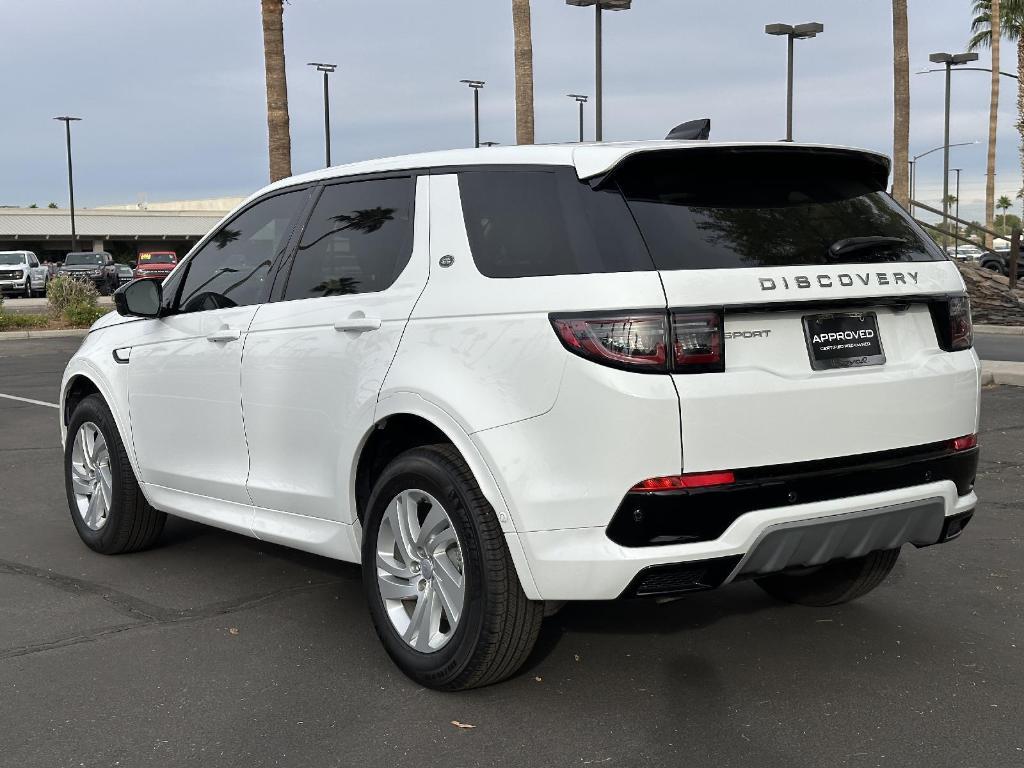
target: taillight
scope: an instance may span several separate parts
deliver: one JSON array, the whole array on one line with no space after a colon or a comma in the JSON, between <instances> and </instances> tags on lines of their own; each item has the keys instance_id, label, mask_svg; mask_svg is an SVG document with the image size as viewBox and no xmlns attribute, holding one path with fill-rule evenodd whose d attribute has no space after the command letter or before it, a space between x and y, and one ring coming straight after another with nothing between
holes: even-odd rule
<instances>
[{"instance_id":1,"label":"taillight","mask_svg":"<svg viewBox=\"0 0 1024 768\"><path fill-rule=\"evenodd\" d=\"M951 352L969 349L973 346L973 327L972 323L969 298L965 295L955 295L931 303L930 308L932 313L932 317L940 347L945 351Z\"/></svg>"},{"instance_id":2,"label":"taillight","mask_svg":"<svg viewBox=\"0 0 1024 768\"><path fill-rule=\"evenodd\" d=\"M551 323L560 340L567 350L595 362L630 371L664 373L668 372L683 373L719 372L724 370L724 352L721 314L713 312L624 312L550 316Z\"/></svg>"},{"instance_id":3,"label":"taillight","mask_svg":"<svg viewBox=\"0 0 1024 768\"><path fill-rule=\"evenodd\" d=\"M647 492L701 488L731 484L736 481L733 471L716 471L718 472L695 473L680 475L649 478L637 484L632 488L630 492Z\"/></svg>"},{"instance_id":4,"label":"taillight","mask_svg":"<svg viewBox=\"0 0 1024 768\"><path fill-rule=\"evenodd\" d=\"M953 451L958 452L965 451L977 447L978 442L976 433L951 439L949 444Z\"/></svg>"},{"instance_id":5,"label":"taillight","mask_svg":"<svg viewBox=\"0 0 1024 768\"><path fill-rule=\"evenodd\" d=\"M562 343L569 351L596 362L622 369L646 372L665 372L667 360L667 319L665 313L631 313L587 316L551 316L551 322Z\"/></svg>"},{"instance_id":6,"label":"taillight","mask_svg":"<svg viewBox=\"0 0 1024 768\"><path fill-rule=\"evenodd\" d=\"M720 314L712 312L696 313L681 313L673 312L671 316L672 322L673 353L674 371L679 373L719 372L724 370L724 353L722 335L722 319Z\"/></svg>"}]
</instances>

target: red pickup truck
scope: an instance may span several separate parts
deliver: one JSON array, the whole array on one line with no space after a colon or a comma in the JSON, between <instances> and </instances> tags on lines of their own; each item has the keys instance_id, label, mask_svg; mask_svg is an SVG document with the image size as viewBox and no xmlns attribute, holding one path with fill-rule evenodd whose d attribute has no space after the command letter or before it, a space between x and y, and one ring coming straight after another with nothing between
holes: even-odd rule
<instances>
[{"instance_id":1,"label":"red pickup truck","mask_svg":"<svg viewBox=\"0 0 1024 768\"><path fill-rule=\"evenodd\" d=\"M135 267L134 278L164 278L173 270L177 263L177 258L175 252L169 251L151 251L140 253Z\"/></svg>"}]
</instances>

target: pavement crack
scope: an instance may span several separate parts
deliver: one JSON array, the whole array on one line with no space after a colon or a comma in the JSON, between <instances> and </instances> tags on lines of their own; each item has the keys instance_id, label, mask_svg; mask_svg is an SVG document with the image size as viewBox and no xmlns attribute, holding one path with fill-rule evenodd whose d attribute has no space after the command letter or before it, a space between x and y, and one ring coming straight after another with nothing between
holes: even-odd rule
<instances>
[{"instance_id":1,"label":"pavement crack","mask_svg":"<svg viewBox=\"0 0 1024 768\"><path fill-rule=\"evenodd\" d=\"M141 628L163 626L195 622L252 608L291 595L314 591L321 588L344 583L344 579L333 579L286 587L259 595L253 595L200 607L174 611L153 606L157 612L164 613L162 617L147 616L142 620L127 624L101 629L90 633L71 635L49 641L0 650L0 661L11 658L34 654L100 640L110 636ZM0 561L0 573L13 572L23 575L36 575L30 572L41 570ZM75 583L83 581L67 577L59 577ZM135 598L118 593L122 597L132 600ZM42 570L43 575L54 575ZM95 588L100 586L83 582ZM137 612L135 616L143 615Z\"/></svg>"}]
</instances>

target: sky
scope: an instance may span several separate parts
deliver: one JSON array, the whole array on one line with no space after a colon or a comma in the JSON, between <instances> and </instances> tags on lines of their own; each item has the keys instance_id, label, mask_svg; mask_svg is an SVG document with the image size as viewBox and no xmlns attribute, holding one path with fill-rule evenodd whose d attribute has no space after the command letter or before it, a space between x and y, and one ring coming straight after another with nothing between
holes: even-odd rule
<instances>
[{"instance_id":1,"label":"sky","mask_svg":"<svg viewBox=\"0 0 1024 768\"><path fill-rule=\"evenodd\" d=\"M0 0L4 45L0 47L4 112L0 122L0 205L68 204L63 126L51 117L70 113L84 119L73 127L76 204L85 206L249 194L268 182L260 0ZM785 39L763 34L764 23L820 21L826 27L822 36L796 43L795 139L849 145L892 153L891 4L886 0L719 0L707 4L680 0L634 0L632 10L604 14L605 140L662 138L672 126L687 119L711 117L713 140L776 140L785 133ZM329 60L340 67L331 80L333 163L472 144L472 97L460 78L486 80L481 97L482 140L514 143L512 26L510 0L292 0L285 7L285 38L294 173L315 169L323 162L322 80L305 62ZM573 141L577 131L577 106L566 93L594 93L593 12L554 0L532 0L537 142ZM953 74L951 142L978 141L951 151L951 167L961 167L961 214L979 219L983 209L989 96L989 73L964 71ZM927 69L930 51L964 51L971 18L969 0L909 0L911 72ZM942 144L943 75L911 75L911 155ZM996 192L1014 197L1021 184L1016 117L1016 80L1002 78ZM935 152L919 162L918 199L941 199L942 152ZM1015 47L1004 44L1002 70L1016 72ZM587 138L593 138L593 102L587 105ZM979 65L990 66L986 50Z\"/></svg>"}]
</instances>

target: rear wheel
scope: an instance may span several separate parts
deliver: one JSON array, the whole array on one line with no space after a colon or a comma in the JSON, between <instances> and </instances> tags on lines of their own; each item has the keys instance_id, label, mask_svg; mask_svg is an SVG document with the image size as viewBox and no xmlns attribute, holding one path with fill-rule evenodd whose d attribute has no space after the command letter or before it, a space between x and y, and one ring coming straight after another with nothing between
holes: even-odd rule
<instances>
[{"instance_id":1,"label":"rear wheel","mask_svg":"<svg viewBox=\"0 0 1024 768\"><path fill-rule=\"evenodd\" d=\"M836 561L807 571L775 574L756 579L756 583L770 595L784 601L803 605L821 607L845 603L865 595L881 584L895 565L899 555L899 549L874 552L858 558Z\"/></svg>"},{"instance_id":2,"label":"rear wheel","mask_svg":"<svg viewBox=\"0 0 1024 768\"><path fill-rule=\"evenodd\" d=\"M92 395L83 399L75 409L69 422L65 450L66 493L73 522L84 543L92 549L103 554L119 554L148 548L160 537L167 515L151 507L142 495L110 410L100 395Z\"/></svg>"},{"instance_id":3,"label":"rear wheel","mask_svg":"<svg viewBox=\"0 0 1024 768\"><path fill-rule=\"evenodd\" d=\"M408 450L390 463L379 478L368 502L362 555L364 588L374 626L389 655L406 675L425 686L441 690L461 690L495 683L514 674L525 661L537 638L544 610L544 603L528 601L522 589L496 517L459 453L449 445L435 445Z\"/></svg>"}]
</instances>

